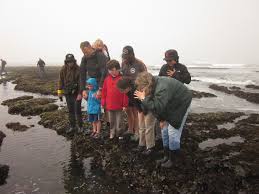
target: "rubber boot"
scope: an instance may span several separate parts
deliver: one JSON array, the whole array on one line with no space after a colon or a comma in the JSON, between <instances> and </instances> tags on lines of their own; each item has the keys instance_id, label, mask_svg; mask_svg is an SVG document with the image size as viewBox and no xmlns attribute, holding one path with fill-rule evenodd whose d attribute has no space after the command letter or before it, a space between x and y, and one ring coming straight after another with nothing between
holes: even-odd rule
<instances>
[{"instance_id":1,"label":"rubber boot","mask_svg":"<svg viewBox=\"0 0 259 194\"><path fill-rule=\"evenodd\" d=\"M164 157L162 159L158 160L156 160L157 165L160 165L164 163L168 160L169 156L169 148L168 147L164 147Z\"/></svg>"},{"instance_id":2,"label":"rubber boot","mask_svg":"<svg viewBox=\"0 0 259 194\"><path fill-rule=\"evenodd\" d=\"M173 164L172 160L174 151L173 150L169 150L169 155L168 160L164 163L161 164L161 167L166 168L171 168Z\"/></svg>"},{"instance_id":3,"label":"rubber boot","mask_svg":"<svg viewBox=\"0 0 259 194\"><path fill-rule=\"evenodd\" d=\"M74 131L74 127L69 127L66 131L67 134L72 133Z\"/></svg>"}]
</instances>

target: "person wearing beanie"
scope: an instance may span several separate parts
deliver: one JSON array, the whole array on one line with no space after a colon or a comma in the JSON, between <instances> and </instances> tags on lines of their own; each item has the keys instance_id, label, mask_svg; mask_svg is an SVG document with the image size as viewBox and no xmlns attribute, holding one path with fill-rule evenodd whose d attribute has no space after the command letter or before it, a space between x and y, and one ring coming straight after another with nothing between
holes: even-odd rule
<instances>
[{"instance_id":1,"label":"person wearing beanie","mask_svg":"<svg viewBox=\"0 0 259 194\"><path fill-rule=\"evenodd\" d=\"M130 80L132 84L131 88L134 88L134 83L136 78L138 74L142 72L147 71L147 69L144 63L140 60L135 57L135 55L133 47L128 45L123 48L122 53L122 78L124 79L128 79ZM125 134L128 134L133 135L132 138L133 141L138 141L139 139L139 115L137 107L133 95L131 98L129 95L129 103L127 108L126 111L128 118L128 129Z\"/></svg>"},{"instance_id":2,"label":"person wearing beanie","mask_svg":"<svg viewBox=\"0 0 259 194\"><path fill-rule=\"evenodd\" d=\"M164 60L167 62L161 68L159 74L159 76L165 76L170 77L176 79L181 82L185 84L189 84L191 81L191 77L189 72L188 71L186 66L180 63L179 62L179 57L177 51L173 49L172 49L165 51L165 55Z\"/></svg>"},{"instance_id":3,"label":"person wearing beanie","mask_svg":"<svg viewBox=\"0 0 259 194\"><path fill-rule=\"evenodd\" d=\"M67 54L65 58L64 65L61 69L60 72L59 80L58 85L58 95L61 100L62 100L63 95L65 96L69 113L69 120L70 128L68 128L66 132L69 133L76 131L76 118L77 120L78 128L78 132L83 132L83 127L81 111L81 102L82 98L80 90L80 70L78 65L77 64L73 54Z\"/></svg>"}]
</instances>

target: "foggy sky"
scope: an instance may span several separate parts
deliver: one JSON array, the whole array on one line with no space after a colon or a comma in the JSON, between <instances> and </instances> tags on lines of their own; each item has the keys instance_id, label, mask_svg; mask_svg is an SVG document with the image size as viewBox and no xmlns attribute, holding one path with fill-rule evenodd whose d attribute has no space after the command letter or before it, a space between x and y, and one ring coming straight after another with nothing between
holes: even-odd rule
<instances>
[{"instance_id":1,"label":"foggy sky","mask_svg":"<svg viewBox=\"0 0 259 194\"><path fill-rule=\"evenodd\" d=\"M0 0L0 57L12 63L34 64L41 56L47 63L62 64L66 53L74 53L79 63L82 55L79 45L81 41L87 40L92 42L100 37L108 46L112 57L121 61L121 51L124 45L132 45L135 50L136 57L141 59L148 65L159 65L163 64L164 51L173 48L178 50L181 62L188 64L200 62L209 63L230 63L259 64L259 0L126 0L101 0L97 1L79 0L70 1L66 0Z\"/></svg>"}]
</instances>

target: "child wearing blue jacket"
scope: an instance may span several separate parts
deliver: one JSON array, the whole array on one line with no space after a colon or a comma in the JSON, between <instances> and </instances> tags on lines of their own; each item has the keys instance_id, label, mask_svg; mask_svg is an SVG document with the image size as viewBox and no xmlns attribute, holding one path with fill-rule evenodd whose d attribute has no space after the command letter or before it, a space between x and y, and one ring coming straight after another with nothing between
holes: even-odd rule
<instances>
[{"instance_id":1,"label":"child wearing blue jacket","mask_svg":"<svg viewBox=\"0 0 259 194\"><path fill-rule=\"evenodd\" d=\"M100 137L101 121L100 122L101 116L101 101L99 97L97 95L98 87L97 80L94 78L90 78L85 82L87 83L87 87L89 91L88 94L87 108L88 116L88 121L92 123L93 129L91 136L95 138L99 138Z\"/></svg>"}]
</instances>

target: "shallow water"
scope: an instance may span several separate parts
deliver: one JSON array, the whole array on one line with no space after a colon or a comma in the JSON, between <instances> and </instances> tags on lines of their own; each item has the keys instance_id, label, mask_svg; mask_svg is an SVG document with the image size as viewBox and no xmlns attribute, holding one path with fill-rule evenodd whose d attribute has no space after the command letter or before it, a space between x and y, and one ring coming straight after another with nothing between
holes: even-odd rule
<instances>
[{"instance_id":1,"label":"shallow water","mask_svg":"<svg viewBox=\"0 0 259 194\"><path fill-rule=\"evenodd\" d=\"M244 142L244 139L239 136L234 136L236 137L232 137L224 139L223 138L209 139L204 141L199 144L199 148L201 149L205 149L210 147L214 147L219 145L221 144L225 144L230 145L234 143L240 143Z\"/></svg>"},{"instance_id":2,"label":"shallow water","mask_svg":"<svg viewBox=\"0 0 259 194\"><path fill-rule=\"evenodd\" d=\"M239 98L233 95L229 95L222 92L213 90L209 88L209 85L214 84L222 85L227 87L234 86L238 86L243 90L247 92L253 92L257 93L259 90L245 88L245 85L252 84L259 85L259 78L258 74L259 66L257 65L231 64L208 64L204 65L187 66L193 80L199 80L197 81L193 81L189 84L185 86L196 91L208 92L216 95L217 97L213 98L209 98L193 99L192 101L191 112L199 113L206 112L228 111L231 112L259 113L259 104L252 103L245 100L246 99ZM158 75L160 67L158 66L151 66L147 68L154 75Z\"/></svg>"},{"instance_id":3,"label":"shallow water","mask_svg":"<svg viewBox=\"0 0 259 194\"><path fill-rule=\"evenodd\" d=\"M55 131L37 124L40 119L39 116L35 116L30 119L28 119L19 115L9 115L7 106L0 105L0 128L6 135L3 141L0 152L0 164L6 164L10 166L9 176L6 184L0 186L0 194L25 193L81 193L81 191L88 192L108 193L106 192L114 193L114 190L108 186L103 179L102 172L92 171L91 166L92 158L79 159L77 153L71 149L70 141L67 141L65 137L57 135ZM32 95L36 97L43 97L40 95L14 90L14 85L8 82L4 85L0 83L0 103L4 100L24 95ZM17 121L28 126L31 125L36 125L24 132L14 132L10 129L5 128L5 124L9 122L17 122Z\"/></svg>"}]
</instances>

